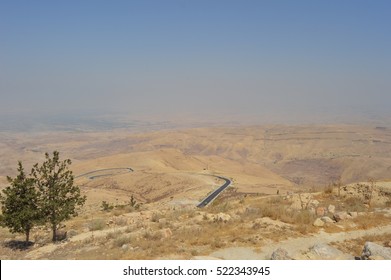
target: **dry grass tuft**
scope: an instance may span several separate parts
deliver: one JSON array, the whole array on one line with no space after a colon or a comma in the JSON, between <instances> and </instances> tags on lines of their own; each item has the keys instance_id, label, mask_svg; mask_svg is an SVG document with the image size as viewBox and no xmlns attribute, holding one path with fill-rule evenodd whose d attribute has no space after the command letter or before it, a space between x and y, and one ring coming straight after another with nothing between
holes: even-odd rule
<instances>
[{"instance_id":1,"label":"dry grass tuft","mask_svg":"<svg viewBox=\"0 0 391 280\"><path fill-rule=\"evenodd\" d=\"M89 230L91 231L95 231L104 229L106 225L105 221L102 219L93 219L88 225Z\"/></svg>"},{"instance_id":2,"label":"dry grass tuft","mask_svg":"<svg viewBox=\"0 0 391 280\"><path fill-rule=\"evenodd\" d=\"M115 238L113 242L114 246L118 247L122 247L123 245L128 244L132 241L131 237L127 235L123 235L121 236L117 236L119 237Z\"/></svg>"},{"instance_id":3,"label":"dry grass tuft","mask_svg":"<svg viewBox=\"0 0 391 280\"><path fill-rule=\"evenodd\" d=\"M355 219L354 220L356 224L358 229L364 229L364 230L380 226L383 226L391 223L391 218L385 216L381 213L368 213L368 214L364 216L360 216Z\"/></svg>"}]
</instances>

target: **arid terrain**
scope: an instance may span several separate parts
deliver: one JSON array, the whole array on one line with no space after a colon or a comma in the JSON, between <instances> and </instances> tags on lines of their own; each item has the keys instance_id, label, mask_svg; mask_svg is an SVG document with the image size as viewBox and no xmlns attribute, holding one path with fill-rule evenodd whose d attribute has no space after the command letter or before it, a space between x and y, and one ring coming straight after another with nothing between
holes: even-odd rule
<instances>
[{"instance_id":1,"label":"arid terrain","mask_svg":"<svg viewBox=\"0 0 391 280\"><path fill-rule=\"evenodd\" d=\"M71 158L71 168L82 191L88 198L78 216L64 223L61 230L67 232L66 239L53 245L50 240L50 230L42 226L32 230L32 246L19 249L17 240L23 240L23 235L12 234L5 228L0 229L1 238L0 259L203 259L207 258L228 259L350 259L362 255L365 242L372 241L390 251L391 243L391 128L380 126L336 125L298 126L271 125L267 126L223 126L195 128L173 128L142 132L121 128L110 130L54 130L43 132L0 131L0 189L7 185L6 176L16 176L17 161L21 160L27 170L44 159L44 153L59 150L61 158ZM206 208L197 208L196 204L224 182L212 175L224 176L234 183ZM388 258L377 253L372 258ZM106 207L101 206L103 201L107 202ZM130 202L132 195L135 201Z\"/></svg>"}]
</instances>

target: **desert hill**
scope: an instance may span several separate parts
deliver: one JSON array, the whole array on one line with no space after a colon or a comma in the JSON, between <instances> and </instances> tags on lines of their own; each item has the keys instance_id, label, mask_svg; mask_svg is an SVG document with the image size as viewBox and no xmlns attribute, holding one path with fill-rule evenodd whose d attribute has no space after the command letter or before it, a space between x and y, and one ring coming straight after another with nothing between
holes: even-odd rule
<instances>
[{"instance_id":1,"label":"desert hill","mask_svg":"<svg viewBox=\"0 0 391 280\"><path fill-rule=\"evenodd\" d=\"M19 133L0 133L0 176L11 175L15 172L16 160L23 160L28 168L35 162L42 160L44 152L56 149L61 151L62 156L73 159L76 174L88 171L90 164L92 169L100 166L99 160L107 161L110 165L117 166L130 163L140 170L152 169L163 172L170 171L201 171L216 168L216 172L231 172L240 170L241 176L245 172L252 176L267 178L277 179L277 175L285 179L275 184L306 186L310 187L328 184L340 180L345 184L374 178L380 180L389 179L391 168L391 129L385 127L348 125L324 125L322 126L260 126L238 127L213 127L173 130L165 130L143 133L133 133L123 130L92 132L42 132L33 134ZM132 157L126 156L133 153ZM97 160L96 164L91 162Z\"/></svg>"}]
</instances>

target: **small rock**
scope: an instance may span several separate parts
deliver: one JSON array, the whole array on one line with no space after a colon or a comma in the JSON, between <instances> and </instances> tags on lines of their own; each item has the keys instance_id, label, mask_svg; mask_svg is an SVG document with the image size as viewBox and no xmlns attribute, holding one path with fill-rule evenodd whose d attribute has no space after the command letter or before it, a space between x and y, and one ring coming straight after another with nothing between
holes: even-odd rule
<instances>
[{"instance_id":1,"label":"small rock","mask_svg":"<svg viewBox=\"0 0 391 280\"><path fill-rule=\"evenodd\" d=\"M314 221L313 225L317 227L323 227L325 225L325 221L324 223L320 218L318 218Z\"/></svg>"},{"instance_id":2,"label":"small rock","mask_svg":"<svg viewBox=\"0 0 391 280\"><path fill-rule=\"evenodd\" d=\"M366 242L363 249L362 254L362 259L368 259L372 256L379 256L385 259L390 260L391 260L391 248L385 247L382 246L372 242Z\"/></svg>"},{"instance_id":3,"label":"small rock","mask_svg":"<svg viewBox=\"0 0 391 280\"><path fill-rule=\"evenodd\" d=\"M214 221L217 222L227 222L231 220L231 216L227 214L224 213L220 213L218 214L214 217Z\"/></svg>"},{"instance_id":4,"label":"small rock","mask_svg":"<svg viewBox=\"0 0 391 280\"><path fill-rule=\"evenodd\" d=\"M352 218L357 218L358 216L358 212L349 212L348 215Z\"/></svg>"},{"instance_id":5,"label":"small rock","mask_svg":"<svg viewBox=\"0 0 391 280\"><path fill-rule=\"evenodd\" d=\"M329 213L330 213L334 214L335 212L335 206L331 204L327 207L329 208L327 209Z\"/></svg>"},{"instance_id":6,"label":"small rock","mask_svg":"<svg viewBox=\"0 0 391 280\"><path fill-rule=\"evenodd\" d=\"M271 256L271 260L292 260L292 259L288 254L288 253L285 249L281 248L279 248L273 252Z\"/></svg>"},{"instance_id":7,"label":"small rock","mask_svg":"<svg viewBox=\"0 0 391 280\"><path fill-rule=\"evenodd\" d=\"M330 223L334 223L335 221L329 217L327 216L323 216L325 217L321 217L321 220L325 223L329 224Z\"/></svg>"},{"instance_id":8,"label":"small rock","mask_svg":"<svg viewBox=\"0 0 391 280\"><path fill-rule=\"evenodd\" d=\"M125 244L123 245L122 245L121 249L126 251L127 250L129 249L129 245Z\"/></svg>"},{"instance_id":9,"label":"small rock","mask_svg":"<svg viewBox=\"0 0 391 280\"><path fill-rule=\"evenodd\" d=\"M335 221L338 222L342 220L346 220L348 217L348 213L345 211L341 212L337 212L333 214L335 215L333 215Z\"/></svg>"},{"instance_id":10,"label":"small rock","mask_svg":"<svg viewBox=\"0 0 391 280\"><path fill-rule=\"evenodd\" d=\"M327 211L325 207L317 207L316 210L316 214L317 216L321 216L321 217L325 216Z\"/></svg>"},{"instance_id":11,"label":"small rock","mask_svg":"<svg viewBox=\"0 0 391 280\"><path fill-rule=\"evenodd\" d=\"M319 204L319 201L314 199L315 200L311 200L308 205L309 208L317 208Z\"/></svg>"}]
</instances>

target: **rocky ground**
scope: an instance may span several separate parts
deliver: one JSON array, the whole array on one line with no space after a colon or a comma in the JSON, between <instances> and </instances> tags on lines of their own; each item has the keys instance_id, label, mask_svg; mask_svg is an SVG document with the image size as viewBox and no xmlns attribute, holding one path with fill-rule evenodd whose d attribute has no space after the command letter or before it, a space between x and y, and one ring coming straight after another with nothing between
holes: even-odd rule
<instances>
[{"instance_id":1,"label":"rocky ground","mask_svg":"<svg viewBox=\"0 0 391 280\"><path fill-rule=\"evenodd\" d=\"M0 259L356 259L390 259L391 243L391 189L389 184L374 184L369 182L328 188L322 192L267 196L245 195L236 192L234 188L229 189L209 207L200 210L189 205L158 203L143 205L136 209L128 205L122 204L107 211L86 211L79 217L67 223L60 231L66 233L66 238L62 241L54 244L50 242L50 230L43 228L34 229L33 243L26 247L22 245L23 236L8 234L4 228L1 232L4 237L0 251Z\"/></svg>"}]
</instances>

